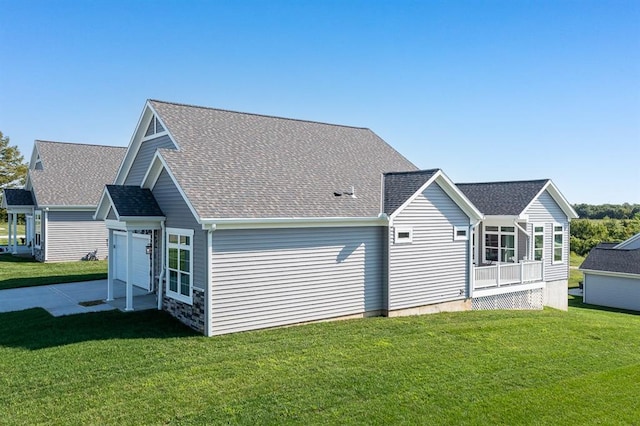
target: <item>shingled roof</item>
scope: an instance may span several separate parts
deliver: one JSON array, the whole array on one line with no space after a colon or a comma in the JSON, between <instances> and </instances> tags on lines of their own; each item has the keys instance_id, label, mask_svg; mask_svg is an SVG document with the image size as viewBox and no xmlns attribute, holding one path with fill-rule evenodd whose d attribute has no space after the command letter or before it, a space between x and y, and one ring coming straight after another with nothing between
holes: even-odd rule
<instances>
[{"instance_id":1,"label":"shingled roof","mask_svg":"<svg viewBox=\"0 0 640 426\"><path fill-rule=\"evenodd\" d=\"M521 214L534 198L550 180L543 179L541 180L518 181L475 183L461 183L456 185L466 196L484 215L498 215L515 216Z\"/></svg>"},{"instance_id":2,"label":"shingled roof","mask_svg":"<svg viewBox=\"0 0 640 426\"><path fill-rule=\"evenodd\" d=\"M581 270L590 270L622 273L635 274L640 275L640 249L633 249L631 250L614 248L615 243L602 243L592 249L580 267Z\"/></svg>"},{"instance_id":3,"label":"shingled roof","mask_svg":"<svg viewBox=\"0 0 640 426\"><path fill-rule=\"evenodd\" d=\"M121 147L45 141L36 140L35 145L43 169L29 169L29 178L38 206L97 206L105 184L113 183L120 164L126 152L126 148Z\"/></svg>"},{"instance_id":4,"label":"shingled roof","mask_svg":"<svg viewBox=\"0 0 640 426\"><path fill-rule=\"evenodd\" d=\"M392 172L384 174L384 213L390 215L400 207L433 176L441 169L431 169L425 170L406 172Z\"/></svg>"},{"instance_id":5,"label":"shingled roof","mask_svg":"<svg viewBox=\"0 0 640 426\"><path fill-rule=\"evenodd\" d=\"M34 204L31 191L26 190L22 189L3 189L4 194L3 197L3 204L7 206L11 206L15 207L22 206L33 206Z\"/></svg>"},{"instance_id":6,"label":"shingled roof","mask_svg":"<svg viewBox=\"0 0 640 426\"><path fill-rule=\"evenodd\" d=\"M106 185L106 189L112 202L112 205L119 217L162 217L164 215L153 195L149 189L143 188L136 186L110 185Z\"/></svg>"},{"instance_id":7,"label":"shingled roof","mask_svg":"<svg viewBox=\"0 0 640 426\"><path fill-rule=\"evenodd\" d=\"M160 153L200 218L334 217L370 217L379 215L381 204L381 176L383 172L417 170L415 166L369 129L244 113L151 100L149 102L178 146L180 150L160 149ZM351 192L352 186L356 196L336 196L335 193Z\"/></svg>"}]
</instances>

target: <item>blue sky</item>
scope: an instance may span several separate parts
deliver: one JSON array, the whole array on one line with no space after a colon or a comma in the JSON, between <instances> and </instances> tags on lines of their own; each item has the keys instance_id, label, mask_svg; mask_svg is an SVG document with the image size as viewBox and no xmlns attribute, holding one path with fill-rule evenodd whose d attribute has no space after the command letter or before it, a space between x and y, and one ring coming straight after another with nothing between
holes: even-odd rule
<instances>
[{"instance_id":1,"label":"blue sky","mask_svg":"<svg viewBox=\"0 0 640 426\"><path fill-rule=\"evenodd\" d=\"M421 168L441 168L455 182L552 178L570 202L605 203L640 202L640 1L347 1L60 1L0 0L0 130L29 157L35 139L127 146L145 102L149 98L249 112L368 127Z\"/></svg>"}]
</instances>

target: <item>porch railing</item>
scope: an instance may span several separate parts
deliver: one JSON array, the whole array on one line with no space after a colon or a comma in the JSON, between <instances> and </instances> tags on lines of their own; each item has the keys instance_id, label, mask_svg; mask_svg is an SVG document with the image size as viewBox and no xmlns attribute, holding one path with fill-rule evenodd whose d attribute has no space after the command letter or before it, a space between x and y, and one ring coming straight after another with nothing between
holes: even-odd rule
<instances>
[{"instance_id":1,"label":"porch railing","mask_svg":"<svg viewBox=\"0 0 640 426\"><path fill-rule=\"evenodd\" d=\"M508 263L474 267L474 288L477 289L493 287L497 287L535 282L539 282L543 280L542 268L543 264L542 261L522 261L519 263Z\"/></svg>"}]
</instances>

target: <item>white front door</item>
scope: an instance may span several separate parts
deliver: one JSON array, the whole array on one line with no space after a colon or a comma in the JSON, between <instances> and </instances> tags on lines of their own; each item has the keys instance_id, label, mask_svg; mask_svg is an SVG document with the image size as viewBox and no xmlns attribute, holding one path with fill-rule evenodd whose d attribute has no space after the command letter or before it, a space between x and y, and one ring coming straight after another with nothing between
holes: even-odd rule
<instances>
[{"instance_id":1,"label":"white front door","mask_svg":"<svg viewBox=\"0 0 640 426\"><path fill-rule=\"evenodd\" d=\"M150 274L151 270L150 257L146 252L146 247L150 242L150 236L143 234L132 234L133 239L132 270L132 284L145 290L150 291ZM115 278L123 282L127 281L127 233L114 231Z\"/></svg>"}]
</instances>

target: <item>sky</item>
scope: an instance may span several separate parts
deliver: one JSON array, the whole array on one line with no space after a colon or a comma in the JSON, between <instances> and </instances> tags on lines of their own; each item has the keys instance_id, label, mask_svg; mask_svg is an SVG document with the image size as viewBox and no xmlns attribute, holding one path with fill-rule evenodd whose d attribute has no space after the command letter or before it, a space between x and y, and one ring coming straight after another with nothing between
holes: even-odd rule
<instances>
[{"instance_id":1,"label":"sky","mask_svg":"<svg viewBox=\"0 0 640 426\"><path fill-rule=\"evenodd\" d=\"M0 129L29 160L35 139L124 146L128 145L147 98L247 112L370 128L421 169L440 168L456 183L551 178L570 203L640 203L640 1L539 0L435 1L321 0L312 1L88 0L66 1L0 0Z\"/></svg>"}]
</instances>

